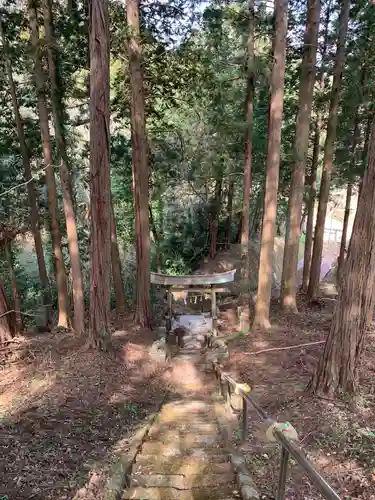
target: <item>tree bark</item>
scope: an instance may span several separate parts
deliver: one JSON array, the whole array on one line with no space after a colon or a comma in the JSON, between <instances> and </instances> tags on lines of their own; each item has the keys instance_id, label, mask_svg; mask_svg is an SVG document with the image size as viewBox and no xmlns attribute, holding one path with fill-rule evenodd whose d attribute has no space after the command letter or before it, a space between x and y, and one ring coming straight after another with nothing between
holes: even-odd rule
<instances>
[{"instance_id":1,"label":"tree bark","mask_svg":"<svg viewBox=\"0 0 375 500\"><path fill-rule=\"evenodd\" d=\"M81 267L77 229L76 218L74 207L69 169L69 161L66 148L65 136L63 126L63 113L60 87L58 81L56 62L57 58L56 45L56 41L54 36L51 6L51 0L43 0L43 7L44 25L47 44L48 64L49 76L51 87L51 99L56 143L59 160L59 167L64 211L66 220L66 226L72 274L72 283L74 314L73 326L76 334L81 335L84 333L84 287Z\"/></svg>"},{"instance_id":2,"label":"tree bark","mask_svg":"<svg viewBox=\"0 0 375 500\"><path fill-rule=\"evenodd\" d=\"M14 269L13 260L12 249L10 241L5 244L5 251L8 267L9 275L11 286L13 306L14 312L13 314L16 333L21 333L23 329L23 325L21 311L20 313L21 308L16 277Z\"/></svg>"},{"instance_id":3,"label":"tree bark","mask_svg":"<svg viewBox=\"0 0 375 500\"><path fill-rule=\"evenodd\" d=\"M340 284L342 272L345 260L346 245L347 239L348 225L350 213L350 207L352 192L352 168L355 167L355 155L359 140L359 114L360 100L358 100L354 114L354 121L353 134L349 142L348 149L350 150L349 177L349 181L347 185L346 199L342 233L337 268L337 283L338 287ZM363 72L362 85L363 86L364 81L364 73Z\"/></svg>"},{"instance_id":4,"label":"tree bark","mask_svg":"<svg viewBox=\"0 0 375 500\"><path fill-rule=\"evenodd\" d=\"M160 239L156 225L154 219L151 205L149 203L149 221L151 229L153 241L155 245L156 255L156 262L157 272L161 274L162 265L160 251Z\"/></svg>"},{"instance_id":5,"label":"tree bark","mask_svg":"<svg viewBox=\"0 0 375 500\"><path fill-rule=\"evenodd\" d=\"M233 209L234 184L234 180L230 179L228 187L227 208L227 215L228 213L227 224L225 242L225 246L227 249L230 248L231 242L232 227Z\"/></svg>"},{"instance_id":6,"label":"tree bark","mask_svg":"<svg viewBox=\"0 0 375 500\"><path fill-rule=\"evenodd\" d=\"M126 309L126 301L122 271L122 267L121 262L119 251L117 236L116 221L114 213L113 204L111 199L111 253L112 271L113 283L115 292L116 310L116 314L121 314L125 313Z\"/></svg>"},{"instance_id":7,"label":"tree bark","mask_svg":"<svg viewBox=\"0 0 375 500\"><path fill-rule=\"evenodd\" d=\"M142 53L140 37L140 25L138 0L127 0L127 23L129 31L128 45L129 68L131 88L131 127L132 149L133 181L134 206L135 210L136 250L137 262L137 295L135 321L140 326L151 328L150 297L150 244L148 202L148 183L149 175L148 150L146 132L145 109L142 64Z\"/></svg>"},{"instance_id":8,"label":"tree bark","mask_svg":"<svg viewBox=\"0 0 375 500\"><path fill-rule=\"evenodd\" d=\"M46 268L43 250L42 240L40 232L40 223L35 183L32 177L31 171L29 150L26 141L24 130L24 125L19 110L16 88L13 77L12 64L9 55L7 41L3 29L2 23L0 21L0 34L3 44L3 56L11 97L18 139L19 140L25 179L27 182L28 199L30 208L30 219L32 232L35 246L40 280L43 290L43 301L45 308L45 316L48 323L49 319L50 299L49 286L49 282Z\"/></svg>"},{"instance_id":9,"label":"tree bark","mask_svg":"<svg viewBox=\"0 0 375 500\"><path fill-rule=\"evenodd\" d=\"M235 243L239 243L241 242L242 226L242 209L241 212L239 214L238 225L236 233L235 242Z\"/></svg>"},{"instance_id":10,"label":"tree bark","mask_svg":"<svg viewBox=\"0 0 375 500\"><path fill-rule=\"evenodd\" d=\"M220 177L216 180L215 187L215 191L214 198L211 204L210 211L210 217L209 228L210 238L209 257L213 259L216 255L217 251L217 241L218 225L218 221L220 210L221 203L222 181L222 177L220 173Z\"/></svg>"},{"instance_id":11,"label":"tree bark","mask_svg":"<svg viewBox=\"0 0 375 500\"><path fill-rule=\"evenodd\" d=\"M272 280L272 269L273 251L276 226L277 198L279 175L281 132L283 109L285 64L288 0L275 0L275 16L274 61L271 79L271 95L269 117L269 127L267 161L267 168L263 220L258 281L258 287L254 325L263 328L270 328L269 314Z\"/></svg>"},{"instance_id":12,"label":"tree bark","mask_svg":"<svg viewBox=\"0 0 375 500\"><path fill-rule=\"evenodd\" d=\"M370 112L367 117L367 122L365 134L364 148L363 151L362 160L363 168L362 177L359 183L358 192L358 196L359 198L362 188L363 177L367 167L367 163L368 157L367 159L371 129L372 122L375 116L373 112L372 113Z\"/></svg>"},{"instance_id":13,"label":"tree bark","mask_svg":"<svg viewBox=\"0 0 375 500\"><path fill-rule=\"evenodd\" d=\"M288 204L288 217L286 233L281 288L281 303L283 309L293 312L297 312L296 294L297 284L297 270L300 235L300 224L304 189L306 162L308 147L315 74L320 15L320 0L309 0L307 8L307 18L304 42L304 51L301 69L299 95L299 108L297 118L294 146L294 164Z\"/></svg>"},{"instance_id":14,"label":"tree bark","mask_svg":"<svg viewBox=\"0 0 375 500\"><path fill-rule=\"evenodd\" d=\"M12 339L14 332L14 326L11 320L11 315L9 312L9 307L7 298L5 294L4 287L2 281L0 281L0 345Z\"/></svg>"},{"instance_id":15,"label":"tree bark","mask_svg":"<svg viewBox=\"0 0 375 500\"><path fill-rule=\"evenodd\" d=\"M264 199L264 194L263 189L260 189L256 197L254 213L251 221L250 228L249 232L250 236L255 235L257 235L259 229L260 221L262 217L262 211Z\"/></svg>"},{"instance_id":16,"label":"tree bark","mask_svg":"<svg viewBox=\"0 0 375 500\"><path fill-rule=\"evenodd\" d=\"M365 139L363 153L363 172L364 172L367 166L367 162L368 158L367 157L368 153L370 136L371 132L371 125L375 115L374 112L368 114L367 121L365 136Z\"/></svg>"},{"instance_id":17,"label":"tree bark","mask_svg":"<svg viewBox=\"0 0 375 500\"><path fill-rule=\"evenodd\" d=\"M302 285L302 290L306 293L308 285L310 272L313 241L314 217L314 210L316 195L316 182L317 172L320 150L320 139L321 123L319 118L317 118L316 123L314 139L312 163L311 166L311 172L309 180L309 189L307 207L306 240L305 238L304 259Z\"/></svg>"},{"instance_id":18,"label":"tree bark","mask_svg":"<svg viewBox=\"0 0 375 500\"><path fill-rule=\"evenodd\" d=\"M254 42L255 20L254 0L248 0L248 28L247 51L247 86L245 106L246 118L246 132L245 141L244 164L243 197L243 201L241 223L241 280L243 284L241 288L242 290L246 289L246 293L243 293L241 301L244 306L248 303L250 291L248 288L249 280L249 242L250 202L252 186L252 150L253 128L253 114L254 82ZM246 329L249 325L244 325Z\"/></svg>"},{"instance_id":19,"label":"tree bark","mask_svg":"<svg viewBox=\"0 0 375 500\"><path fill-rule=\"evenodd\" d=\"M315 131L310 181L310 188L308 206L308 216L304 256L304 264L303 273L302 290L306 293L308 288L311 266L312 251L313 243L314 219L316 192L316 181L320 152L320 143L322 123L322 114L320 109L318 107L315 123ZM330 19L331 13L331 0L329 0L326 9L324 28L323 42L321 54L321 61L318 78L320 93L322 94L324 89L325 83L324 77L325 73L325 65L327 52Z\"/></svg>"},{"instance_id":20,"label":"tree bark","mask_svg":"<svg viewBox=\"0 0 375 500\"><path fill-rule=\"evenodd\" d=\"M347 186L345 210L344 215L342 236L341 240L340 249L338 260L337 273L337 285L339 286L340 284L342 272L344 265L345 261L346 243L347 239L348 225L350 213L350 207L352 192L352 183L348 182Z\"/></svg>"},{"instance_id":21,"label":"tree bark","mask_svg":"<svg viewBox=\"0 0 375 500\"><path fill-rule=\"evenodd\" d=\"M313 392L328 394L331 398L341 392L352 395L356 394L358 386L358 369L364 345L365 334L374 306L374 299L373 286L375 278L375 122L373 122L369 149L368 168L364 175L362 191L360 195L347 257L342 274L342 284L339 288L338 298L334 312L332 323L323 354L318 364L317 369L309 385L309 389Z\"/></svg>"},{"instance_id":22,"label":"tree bark","mask_svg":"<svg viewBox=\"0 0 375 500\"><path fill-rule=\"evenodd\" d=\"M89 36L90 58L90 195L91 217L91 268L90 301L89 346L106 349L110 338L109 324L110 306L110 267L111 245L111 212L110 179L110 90L108 0L92 0L90 7L90 27Z\"/></svg>"},{"instance_id":23,"label":"tree bark","mask_svg":"<svg viewBox=\"0 0 375 500\"><path fill-rule=\"evenodd\" d=\"M160 197L158 201L159 222L159 232L160 238L158 239L163 239L164 237L164 206L162 198Z\"/></svg>"},{"instance_id":24,"label":"tree bark","mask_svg":"<svg viewBox=\"0 0 375 500\"><path fill-rule=\"evenodd\" d=\"M300 232L300 234L302 230L306 223L307 217L307 200L304 200L305 206L303 210L300 218L300 222L299 226Z\"/></svg>"},{"instance_id":25,"label":"tree bark","mask_svg":"<svg viewBox=\"0 0 375 500\"><path fill-rule=\"evenodd\" d=\"M38 109L46 176L46 180L48 195L48 204L51 221L51 226L52 240L55 262L56 281L58 294L58 326L67 328L69 325L69 304L66 274L61 245L61 239L59 223L59 216L57 192L53 163L53 159L49 129L49 118L45 94L43 70L38 52L40 47L39 32L36 9L34 2L30 0L28 5L28 9L30 22L30 33L31 41L34 53L34 76L38 100Z\"/></svg>"},{"instance_id":26,"label":"tree bark","mask_svg":"<svg viewBox=\"0 0 375 500\"><path fill-rule=\"evenodd\" d=\"M333 164L333 158L335 146L339 101L342 76L345 60L345 46L348 24L350 5L350 0L343 0L340 15L339 24L339 28L332 86L326 138L324 151L323 170L320 188L317 219L315 229L314 242L309 284L307 292L308 297L311 298L317 294L319 282L324 238L324 230Z\"/></svg>"}]
</instances>

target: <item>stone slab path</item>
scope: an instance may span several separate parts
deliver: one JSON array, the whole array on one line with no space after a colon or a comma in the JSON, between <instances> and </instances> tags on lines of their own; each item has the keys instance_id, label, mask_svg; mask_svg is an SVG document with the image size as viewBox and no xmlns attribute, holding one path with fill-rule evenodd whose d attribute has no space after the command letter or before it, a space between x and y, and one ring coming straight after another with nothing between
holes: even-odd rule
<instances>
[{"instance_id":1,"label":"stone slab path","mask_svg":"<svg viewBox=\"0 0 375 500\"><path fill-rule=\"evenodd\" d=\"M173 400L164 404L159 415L154 422L133 466L129 488L123 492L122 499L155 500L232 500L240 498L235 483L235 476L218 425L218 419L223 406L216 397L216 387L212 374L205 373L200 352L187 346L171 361L170 377Z\"/></svg>"}]
</instances>

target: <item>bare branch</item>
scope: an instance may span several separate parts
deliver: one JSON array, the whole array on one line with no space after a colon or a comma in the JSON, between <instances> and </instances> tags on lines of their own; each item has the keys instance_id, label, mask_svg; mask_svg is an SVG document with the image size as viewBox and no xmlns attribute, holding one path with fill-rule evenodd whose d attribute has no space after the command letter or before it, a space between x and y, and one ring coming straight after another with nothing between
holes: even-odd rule
<instances>
[{"instance_id":1,"label":"bare branch","mask_svg":"<svg viewBox=\"0 0 375 500\"><path fill-rule=\"evenodd\" d=\"M0 193L0 198L3 197L10 192L19 188L27 185L34 180L38 180L38 176L31 176L31 178L24 182L16 185L11 188L10 188L2 193ZM47 165L41 169L37 172L38 174L44 171L50 166L54 168L56 167L53 165Z\"/></svg>"}]
</instances>

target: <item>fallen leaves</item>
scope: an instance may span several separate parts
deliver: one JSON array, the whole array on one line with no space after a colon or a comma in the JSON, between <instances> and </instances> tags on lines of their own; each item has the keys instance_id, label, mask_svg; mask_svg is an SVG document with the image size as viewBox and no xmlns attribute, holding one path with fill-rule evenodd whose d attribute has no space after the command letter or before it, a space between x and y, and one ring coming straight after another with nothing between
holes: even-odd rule
<instances>
[{"instance_id":1,"label":"fallen leaves","mask_svg":"<svg viewBox=\"0 0 375 500\"><path fill-rule=\"evenodd\" d=\"M101 498L101 489L105 481L107 469L119 448L118 443L126 441L132 434L136 426L152 411L160 397L167 389L164 377L164 367L152 362L148 355L149 340L142 337L142 332L133 332L130 322L125 334L115 338L113 351L106 353L86 350L73 336L65 336L63 343L58 334L45 336L34 343L28 341L30 350L36 344L35 359L19 359L17 363L5 364L0 377L0 456L7 458L0 461L0 495L8 495L9 499L60 500L71 498L79 491L77 498Z\"/></svg>"},{"instance_id":2,"label":"fallen leaves","mask_svg":"<svg viewBox=\"0 0 375 500\"><path fill-rule=\"evenodd\" d=\"M248 336L239 338L229 343L230 357L224 366L225 370L231 372L238 381L251 383L253 396L268 413L281 422L290 421L298 432L301 443L312 461L343 498L367 500L375 497L374 453L375 447L375 403L373 377L373 368L375 364L374 332L369 332L368 345L361 369L361 385L362 393L355 408L344 400L339 401L312 397L304 391L321 353L330 324L331 312L302 308L299 315L283 315L275 304L272 317L272 329L266 333L254 332ZM249 428L255 430L249 434L249 440L241 446L248 458L248 463L264 499L275 499L280 457L278 448L269 448L255 428L256 415L251 413ZM290 478L286 496L287 500L315 499L320 497L316 490L301 472L298 466L291 464ZM291 349L287 346L307 343L311 345ZM255 356L249 356L248 351L264 350Z\"/></svg>"}]
</instances>

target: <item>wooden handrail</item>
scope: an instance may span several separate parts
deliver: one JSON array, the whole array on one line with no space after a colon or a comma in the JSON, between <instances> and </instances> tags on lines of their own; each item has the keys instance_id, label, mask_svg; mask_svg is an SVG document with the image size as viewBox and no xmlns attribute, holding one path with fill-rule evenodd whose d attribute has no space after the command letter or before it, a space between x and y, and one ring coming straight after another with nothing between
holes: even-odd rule
<instances>
[{"instance_id":1,"label":"wooden handrail","mask_svg":"<svg viewBox=\"0 0 375 500\"><path fill-rule=\"evenodd\" d=\"M231 375L223 371L216 362L214 364L214 369L220 380L220 387L222 390L222 381L224 381L230 386L235 388L236 393L242 397L242 425L243 439L246 440L248 429L248 408L250 404L253 407L260 418L267 426L276 441L280 443L282 447L279 478L277 500L284 500L287 475L287 466L290 454L304 471L310 480L325 498L329 500L341 500L339 496L318 472L310 461L306 458L302 449L292 440L288 437L288 433L284 431L288 428L288 424L283 431L282 425L276 423L244 389L244 385L237 383ZM230 397L228 387L225 387L224 392L227 399ZM293 428L289 425L295 433Z\"/></svg>"}]
</instances>

